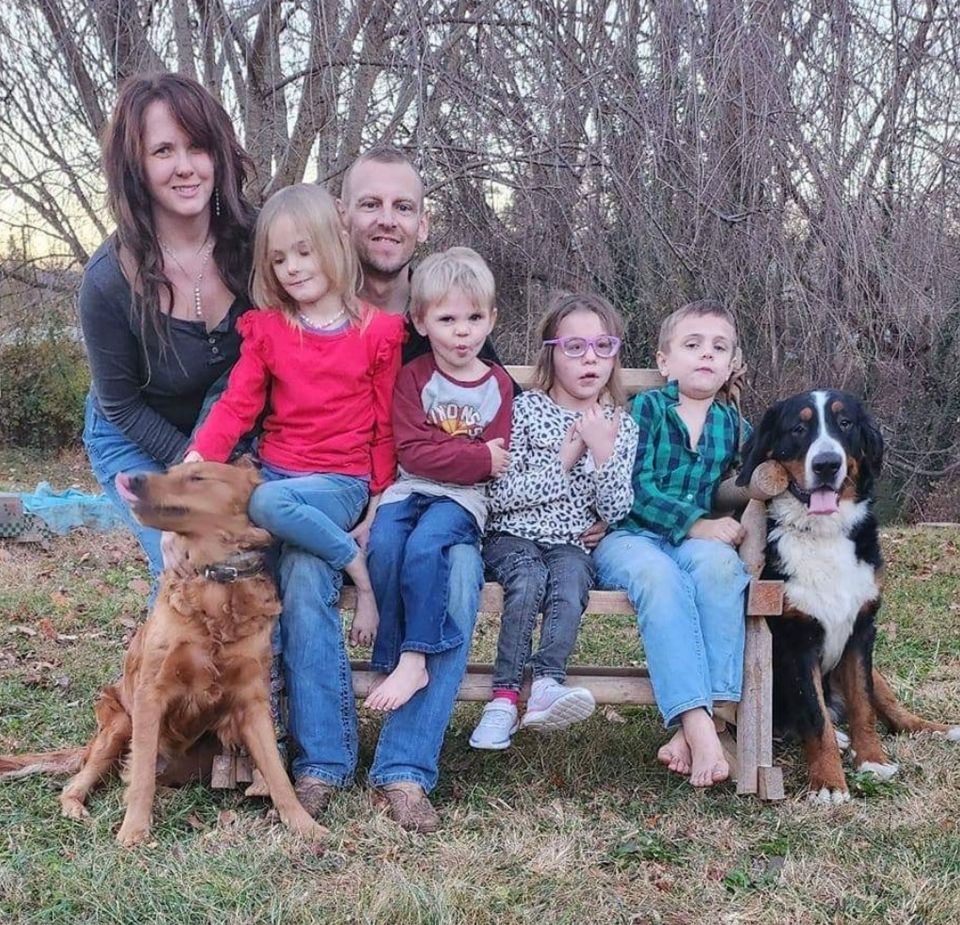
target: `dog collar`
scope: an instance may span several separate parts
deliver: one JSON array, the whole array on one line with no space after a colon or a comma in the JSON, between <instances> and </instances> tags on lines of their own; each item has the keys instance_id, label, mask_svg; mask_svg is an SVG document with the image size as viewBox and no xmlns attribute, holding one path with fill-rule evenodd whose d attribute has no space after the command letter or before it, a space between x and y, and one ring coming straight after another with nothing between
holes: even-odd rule
<instances>
[{"instance_id":1,"label":"dog collar","mask_svg":"<svg viewBox=\"0 0 960 925\"><path fill-rule=\"evenodd\" d=\"M205 566L200 573L203 578L219 583L231 583L260 574L265 570L265 558L263 554L258 552L252 553L248 552L232 556L223 561Z\"/></svg>"}]
</instances>

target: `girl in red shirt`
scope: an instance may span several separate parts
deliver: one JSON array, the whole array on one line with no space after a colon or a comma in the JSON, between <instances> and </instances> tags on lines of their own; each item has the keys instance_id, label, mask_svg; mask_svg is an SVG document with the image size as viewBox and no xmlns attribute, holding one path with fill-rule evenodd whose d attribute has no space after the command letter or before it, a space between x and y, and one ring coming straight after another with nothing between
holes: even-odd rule
<instances>
[{"instance_id":1,"label":"girl in red shirt","mask_svg":"<svg viewBox=\"0 0 960 925\"><path fill-rule=\"evenodd\" d=\"M237 443L268 406L257 448L265 482L252 494L249 511L251 519L285 543L318 557L335 572L346 571L357 588L357 604L350 632L351 644L370 645L379 620L362 550L350 533L368 504L374 510L380 494L394 479L396 462L391 423L391 401L403 337L403 318L385 314L356 298L357 259L331 196L316 185L302 184L283 189L270 198L259 215L255 234L252 297L261 310L246 313L237 323L244 342L225 391L195 435L185 462L200 460L227 461ZM317 602L317 606L336 606L334 600Z\"/></svg>"}]
</instances>

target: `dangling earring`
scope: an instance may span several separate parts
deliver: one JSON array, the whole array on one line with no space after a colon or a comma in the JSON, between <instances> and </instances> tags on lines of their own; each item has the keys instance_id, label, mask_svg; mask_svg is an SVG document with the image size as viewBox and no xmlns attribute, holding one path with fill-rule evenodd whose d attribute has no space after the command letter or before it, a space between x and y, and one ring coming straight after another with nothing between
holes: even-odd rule
<instances>
[{"instance_id":1,"label":"dangling earring","mask_svg":"<svg viewBox=\"0 0 960 925\"><path fill-rule=\"evenodd\" d=\"M221 204L220 200L219 189L215 187L214 194L214 213L215 217L219 218L221 214Z\"/></svg>"}]
</instances>

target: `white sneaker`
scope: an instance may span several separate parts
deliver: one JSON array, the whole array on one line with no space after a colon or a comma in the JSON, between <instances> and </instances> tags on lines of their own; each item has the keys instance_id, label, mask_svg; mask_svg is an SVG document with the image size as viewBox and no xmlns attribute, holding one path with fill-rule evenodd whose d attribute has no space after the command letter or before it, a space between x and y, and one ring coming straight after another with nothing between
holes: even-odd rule
<instances>
[{"instance_id":1,"label":"white sneaker","mask_svg":"<svg viewBox=\"0 0 960 925\"><path fill-rule=\"evenodd\" d=\"M511 743L511 737L519 727L517 706L508 699L498 697L486 704L481 715L480 719L469 740L469 744L474 748L488 750L500 750L508 748Z\"/></svg>"},{"instance_id":2,"label":"white sneaker","mask_svg":"<svg viewBox=\"0 0 960 925\"><path fill-rule=\"evenodd\" d=\"M577 687L565 687L552 678L539 678L534 683L521 726L539 731L555 731L585 719L593 713L596 704L593 696L588 689Z\"/></svg>"}]
</instances>

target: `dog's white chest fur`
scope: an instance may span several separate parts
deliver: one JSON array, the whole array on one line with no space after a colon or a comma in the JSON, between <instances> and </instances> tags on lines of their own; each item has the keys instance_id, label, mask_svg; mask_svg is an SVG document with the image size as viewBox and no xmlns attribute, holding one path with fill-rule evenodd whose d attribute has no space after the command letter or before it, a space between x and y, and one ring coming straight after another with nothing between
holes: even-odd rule
<instances>
[{"instance_id":1,"label":"dog's white chest fur","mask_svg":"<svg viewBox=\"0 0 960 925\"><path fill-rule=\"evenodd\" d=\"M770 539L779 542L777 547L782 572L786 576L785 597L790 605L817 620L825 631L821 663L824 672L830 671L839 661L859 613L865 604L876 599L880 592L873 566L857 558L853 541L849 537L849 530L867 514L867 504L841 500L839 513L831 516L809 515L804 506L791 497L781 497L771 503L770 513L777 526L770 532Z\"/></svg>"}]
</instances>

